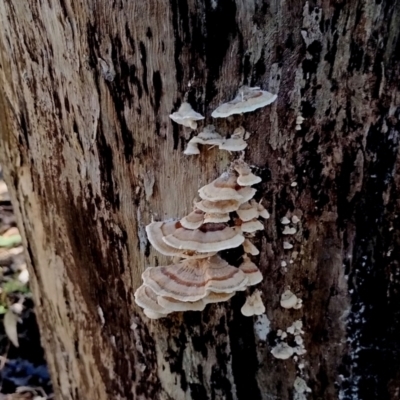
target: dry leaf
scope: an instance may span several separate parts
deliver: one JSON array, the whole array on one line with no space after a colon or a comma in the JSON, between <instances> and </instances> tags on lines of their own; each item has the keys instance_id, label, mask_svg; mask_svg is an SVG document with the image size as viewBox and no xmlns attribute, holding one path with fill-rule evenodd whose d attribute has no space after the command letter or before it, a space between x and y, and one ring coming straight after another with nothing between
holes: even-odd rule
<instances>
[{"instance_id":1,"label":"dry leaf","mask_svg":"<svg viewBox=\"0 0 400 400\"><path fill-rule=\"evenodd\" d=\"M12 342L15 347L19 347L17 328L18 317L10 310L9 309L5 315L4 314L4 319L3 321L5 332L10 341Z\"/></svg>"}]
</instances>

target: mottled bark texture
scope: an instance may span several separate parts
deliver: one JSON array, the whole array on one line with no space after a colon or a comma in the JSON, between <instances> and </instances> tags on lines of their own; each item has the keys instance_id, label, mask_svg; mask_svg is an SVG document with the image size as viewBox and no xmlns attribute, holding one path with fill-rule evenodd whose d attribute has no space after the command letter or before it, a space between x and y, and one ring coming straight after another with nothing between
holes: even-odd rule
<instances>
[{"instance_id":1,"label":"mottled bark texture","mask_svg":"<svg viewBox=\"0 0 400 400\"><path fill-rule=\"evenodd\" d=\"M305 332L304 378L313 391L309 399L397 399L400 391L400 211L399 114L400 2L389 0L322 1L201 0L93 0L85 2L69 0L1 0L0 5L1 158L25 242L40 325L58 400L152 399L187 400L220 399L229 400L292 399L297 363L274 359L270 353L278 329L284 329L297 319L303 319ZM181 154L189 135L167 117L187 95L192 105L211 123L210 112L222 102L231 99L241 84L252 84L279 94L273 106L229 120L216 120L217 128L225 134L241 123L252 133L246 158L263 178L259 193L273 215L256 241L262 250L259 261L265 280L261 285L267 318L245 318L239 313L245 294L238 295L226 304L208 306L206 310L150 322L133 303L133 294L145 266L167 262L148 244L143 227L152 220L182 216L189 211L198 187L219 175L233 157L213 149L193 158ZM281 260L288 260L278 220L289 210L302 212L302 223L293 248L300 254L285 274L280 267ZM302 310L288 311L279 307L279 296L288 285L305 301ZM295 130L295 119L300 112L306 118L300 130Z\"/></svg>"}]
</instances>

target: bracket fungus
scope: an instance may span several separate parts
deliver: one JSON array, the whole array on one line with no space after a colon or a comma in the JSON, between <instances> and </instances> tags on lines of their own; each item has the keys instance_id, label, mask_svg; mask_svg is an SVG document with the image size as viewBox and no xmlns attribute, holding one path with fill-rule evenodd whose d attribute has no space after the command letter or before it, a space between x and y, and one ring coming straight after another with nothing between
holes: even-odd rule
<instances>
[{"instance_id":1,"label":"bracket fungus","mask_svg":"<svg viewBox=\"0 0 400 400\"><path fill-rule=\"evenodd\" d=\"M196 209L190 213L186 216L181 219L180 222L183 227L187 229L198 229L204 222L205 216L203 211Z\"/></svg>"},{"instance_id":2,"label":"bracket fungus","mask_svg":"<svg viewBox=\"0 0 400 400\"><path fill-rule=\"evenodd\" d=\"M249 239L245 238L243 245L244 252L250 254L254 256L258 255L260 253L258 249Z\"/></svg>"},{"instance_id":3,"label":"bracket fungus","mask_svg":"<svg viewBox=\"0 0 400 400\"><path fill-rule=\"evenodd\" d=\"M300 299L293 293L289 290L287 290L282 293L280 301L281 308L282 307L286 309L292 309L290 308L298 309L302 307L302 300Z\"/></svg>"},{"instance_id":4,"label":"bracket fungus","mask_svg":"<svg viewBox=\"0 0 400 400\"><path fill-rule=\"evenodd\" d=\"M243 305L241 309L241 313L245 316L262 315L265 311L265 307L263 303L261 298L261 294L259 290L255 290L254 293L247 297L245 304Z\"/></svg>"},{"instance_id":5,"label":"bracket fungus","mask_svg":"<svg viewBox=\"0 0 400 400\"><path fill-rule=\"evenodd\" d=\"M242 221L249 221L253 219L258 218L259 214L256 207L255 207L248 202L244 202L246 203L241 204L239 208L236 212L239 217Z\"/></svg>"},{"instance_id":6,"label":"bracket fungus","mask_svg":"<svg viewBox=\"0 0 400 400\"><path fill-rule=\"evenodd\" d=\"M232 101L222 104L218 108L214 110L211 116L215 118L225 118L232 115L236 114L240 114L253 111L259 108L261 108L270 104L276 100L277 96L276 94L273 94L267 91L264 91L257 87L242 86L239 90L237 95Z\"/></svg>"},{"instance_id":7,"label":"bracket fungus","mask_svg":"<svg viewBox=\"0 0 400 400\"><path fill-rule=\"evenodd\" d=\"M264 228L263 224L258 220L256 219L251 219L253 220L243 222L241 226L241 228L242 232L251 233L259 230L263 230Z\"/></svg>"},{"instance_id":8,"label":"bracket fungus","mask_svg":"<svg viewBox=\"0 0 400 400\"><path fill-rule=\"evenodd\" d=\"M202 115L193 110L192 106L188 102L183 102L180 107L177 111L168 116L175 122L189 128L193 129L197 129L197 123L196 121L205 119Z\"/></svg>"},{"instance_id":9,"label":"bracket fungus","mask_svg":"<svg viewBox=\"0 0 400 400\"><path fill-rule=\"evenodd\" d=\"M200 151L197 145L198 144L191 143L189 142L185 150L184 149L184 154L187 155L196 155L200 154Z\"/></svg>"},{"instance_id":10,"label":"bracket fungus","mask_svg":"<svg viewBox=\"0 0 400 400\"><path fill-rule=\"evenodd\" d=\"M237 183L242 186L250 186L258 183L262 181L260 177L253 174L248 164L243 161L243 160L240 159L235 161L234 160L233 167L237 172L240 175L237 179Z\"/></svg>"},{"instance_id":11,"label":"bracket fungus","mask_svg":"<svg viewBox=\"0 0 400 400\"><path fill-rule=\"evenodd\" d=\"M245 273L248 278L248 285L250 286L255 285L261 282L263 278L261 272L257 266L252 262L246 254L243 257L243 261L241 265L240 264L239 269Z\"/></svg>"},{"instance_id":12,"label":"bracket fungus","mask_svg":"<svg viewBox=\"0 0 400 400\"><path fill-rule=\"evenodd\" d=\"M271 353L275 358L285 360L285 359L289 359L294 353L294 349L287 344L288 343L282 342L272 348Z\"/></svg>"},{"instance_id":13,"label":"bracket fungus","mask_svg":"<svg viewBox=\"0 0 400 400\"><path fill-rule=\"evenodd\" d=\"M189 142L190 143L200 144L205 145L219 146L222 142L223 138L219 133L215 131L215 129L214 125L208 125L197 135L192 138Z\"/></svg>"},{"instance_id":14,"label":"bracket fungus","mask_svg":"<svg viewBox=\"0 0 400 400\"><path fill-rule=\"evenodd\" d=\"M195 203L193 211L179 220L153 222L145 227L148 239L155 249L165 255L175 257L173 264L156 267L149 267L142 273L143 285L135 292L135 302L144 309L144 314L153 319L161 318L173 312L202 311L207 304L227 301L238 291L243 291L249 286L259 283L263 279L259 268L244 254L242 263L238 266L232 266L216 253L243 245L244 251L256 256L260 252L250 241L251 234L245 238L241 228L249 232L265 228L256 218L260 215L257 203L247 203L257 191L249 185L242 186L237 181L240 174L232 165L228 171L215 180L199 189L201 201ZM231 216L230 213L239 209L242 204L241 211L251 210L251 218L246 222ZM255 293L254 302L258 301Z\"/></svg>"},{"instance_id":15,"label":"bracket fungus","mask_svg":"<svg viewBox=\"0 0 400 400\"><path fill-rule=\"evenodd\" d=\"M232 151L242 151L247 147L247 143L245 140L246 133L243 127L238 127L240 128L236 128L230 138L226 139L225 138L219 146L220 151L221 150Z\"/></svg>"},{"instance_id":16,"label":"bracket fungus","mask_svg":"<svg viewBox=\"0 0 400 400\"><path fill-rule=\"evenodd\" d=\"M282 234L287 235L293 235L297 232L296 228L292 227L290 227L286 225L282 233Z\"/></svg>"}]
</instances>

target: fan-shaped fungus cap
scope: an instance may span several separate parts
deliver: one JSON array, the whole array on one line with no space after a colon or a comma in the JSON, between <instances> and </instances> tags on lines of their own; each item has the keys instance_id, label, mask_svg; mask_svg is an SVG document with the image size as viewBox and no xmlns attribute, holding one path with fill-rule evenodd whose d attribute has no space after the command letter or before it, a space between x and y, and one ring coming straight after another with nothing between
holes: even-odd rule
<instances>
[{"instance_id":1,"label":"fan-shaped fungus cap","mask_svg":"<svg viewBox=\"0 0 400 400\"><path fill-rule=\"evenodd\" d=\"M269 219L270 218L270 214L269 213L260 202L258 204L254 199L250 201L250 203L253 207L257 209L259 216L265 219Z\"/></svg>"},{"instance_id":2,"label":"fan-shaped fungus cap","mask_svg":"<svg viewBox=\"0 0 400 400\"><path fill-rule=\"evenodd\" d=\"M286 225L290 223L289 217L288 219L285 215L282 219L281 217L280 223L281 221L281 224Z\"/></svg>"},{"instance_id":3,"label":"fan-shaped fungus cap","mask_svg":"<svg viewBox=\"0 0 400 400\"><path fill-rule=\"evenodd\" d=\"M229 293L220 293L210 292L206 297L202 299L205 304L214 303L223 302L227 301L235 295L235 292Z\"/></svg>"},{"instance_id":4,"label":"fan-shaped fungus cap","mask_svg":"<svg viewBox=\"0 0 400 400\"><path fill-rule=\"evenodd\" d=\"M197 143L205 145L219 145L223 142L223 138L219 133L215 131L215 129L214 125L208 125L198 135L193 137L189 142L190 143Z\"/></svg>"},{"instance_id":5,"label":"fan-shaped fungus cap","mask_svg":"<svg viewBox=\"0 0 400 400\"><path fill-rule=\"evenodd\" d=\"M202 115L194 111L191 105L187 102L183 102L180 107L178 111L168 116L173 120L173 121L177 123L190 128L195 129L197 128L197 124L195 121L205 119Z\"/></svg>"},{"instance_id":6,"label":"fan-shaped fungus cap","mask_svg":"<svg viewBox=\"0 0 400 400\"><path fill-rule=\"evenodd\" d=\"M134 295L136 304L143 308L145 310L155 313L159 315L165 315L169 313L169 311L160 306L157 301L157 296L155 292L149 287L142 285L136 291Z\"/></svg>"},{"instance_id":7,"label":"fan-shaped fungus cap","mask_svg":"<svg viewBox=\"0 0 400 400\"><path fill-rule=\"evenodd\" d=\"M283 243L283 247L285 250L292 249L293 247L293 246L290 242L284 241Z\"/></svg>"},{"instance_id":8,"label":"fan-shaped fungus cap","mask_svg":"<svg viewBox=\"0 0 400 400\"><path fill-rule=\"evenodd\" d=\"M244 202L246 203L241 204L239 208L236 212L239 217L242 221L249 221L258 217L258 212L256 208L248 202Z\"/></svg>"},{"instance_id":9,"label":"fan-shaped fungus cap","mask_svg":"<svg viewBox=\"0 0 400 400\"><path fill-rule=\"evenodd\" d=\"M238 268L245 273L248 279L248 281L247 285L250 286L255 285L262 281L263 277L258 267L249 259L247 255L244 255L242 264Z\"/></svg>"},{"instance_id":10,"label":"fan-shaped fungus cap","mask_svg":"<svg viewBox=\"0 0 400 400\"><path fill-rule=\"evenodd\" d=\"M258 183L261 182L261 178L255 175L251 172L251 169L247 163L240 159L241 160L236 160L232 163L233 168L238 172L239 176L237 179L238 184L242 186L250 186Z\"/></svg>"},{"instance_id":11,"label":"fan-shaped fungus cap","mask_svg":"<svg viewBox=\"0 0 400 400\"><path fill-rule=\"evenodd\" d=\"M196 209L189 214L181 219L180 222L181 224L184 228L193 230L194 229L198 229L204 222L204 212L200 210Z\"/></svg>"},{"instance_id":12,"label":"fan-shaped fungus cap","mask_svg":"<svg viewBox=\"0 0 400 400\"><path fill-rule=\"evenodd\" d=\"M277 99L277 95L262 90L258 87L254 87L242 86L239 90L237 96L231 101L227 103L221 104L218 108L214 110L211 116L215 118L225 118L231 115L244 113L253 111L257 109L265 106L270 104Z\"/></svg>"},{"instance_id":13,"label":"fan-shaped fungus cap","mask_svg":"<svg viewBox=\"0 0 400 400\"><path fill-rule=\"evenodd\" d=\"M221 150L232 151L240 151L244 150L247 146L248 145L246 141L245 140L241 138L231 137L231 138L223 140L223 142L219 145L219 149Z\"/></svg>"},{"instance_id":14,"label":"fan-shaped fungus cap","mask_svg":"<svg viewBox=\"0 0 400 400\"><path fill-rule=\"evenodd\" d=\"M216 179L209 184L204 186L198 190L200 197L204 200L216 201L227 200L237 200L242 201L242 197L237 190L241 188L237 183L237 178L234 173L224 172L221 176Z\"/></svg>"},{"instance_id":15,"label":"fan-shaped fungus cap","mask_svg":"<svg viewBox=\"0 0 400 400\"><path fill-rule=\"evenodd\" d=\"M295 305L296 307L297 301L298 299L296 295L289 290L287 290L283 292L281 296L280 303L281 307L288 309L293 308Z\"/></svg>"},{"instance_id":16,"label":"fan-shaped fungus cap","mask_svg":"<svg viewBox=\"0 0 400 400\"><path fill-rule=\"evenodd\" d=\"M196 144L189 142L187 145L186 149L184 150L184 154L187 155L196 155L200 154L200 151L197 145L198 144Z\"/></svg>"},{"instance_id":17,"label":"fan-shaped fungus cap","mask_svg":"<svg viewBox=\"0 0 400 400\"><path fill-rule=\"evenodd\" d=\"M298 115L296 119L296 123L297 125L301 125L305 119L305 118L300 115Z\"/></svg>"},{"instance_id":18,"label":"fan-shaped fungus cap","mask_svg":"<svg viewBox=\"0 0 400 400\"><path fill-rule=\"evenodd\" d=\"M215 201L204 200L195 203L195 207L207 213L219 213L223 214L227 213L232 212L238 209L240 205L240 201L236 200L229 200Z\"/></svg>"},{"instance_id":19,"label":"fan-shaped fungus cap","mask_svg":"<svg viewBox=\"0 0 400 400\"><path fill-rule=\"evenodd\" d=\"M168 245L163 239L166 236L171 234L181 227L180 222L176 221L161 221L157 222L153 222L146 226L146 232L149 240L153 247L162 254L169 256L176 256L184 258L203 258L211 256L215 254L215 252L201 252L201 255L195 251L191 249L185 249L183 248L179 249Z\"/></svg>"},{"instance_id":20,"label":"fan-shaped fungus cap","mask_svg":"<svg viewBox=\"0 0 400 400\"><path fill-rule=\"evenodd\" d=\"M282 234L287 235L293 235L297 232L296 229L297 228L292 227L290 228L289 226L285 226L284 230L283 230Z\"/></svg>"},{"instance_id":21,"label":"fan-shaped fungus cap","mask_svg":"<svg viewBox=\"0 0 400 400\"><path fill-rule=\"evenodd\" d=\"M243 243L244 238L237 228L233 228L225 225L226 224L203 224L198 230L188 230L182 227L178 229L168 236L163 237L164 242L168 245L180 249L186 249L196 251L200 253L218 251L237 247Z\"/></svg>"},{"instance_id":22,"label":"fan-shaped fungus cap","mask_svg":"<svg viewBox=\"0 0 400 400\"><path fill-rule=\"evenodd\" d=\"M248 316L259 315L263 314L265 311L265 307L262 301L260 291L256 290L252 295L248 296L244 305L242 306L241 311L244 316Z\"/></svg>"},{"instance_id":23,"label":"fan-shaped fungus cap","mask_svg":"<svg viewBox=\"0 0 400 400\"><path fill-rule=\"evenodd\" d=\"M206 213L204 216L204 223L219 223L228 222L230 219L230 217L228 213Z\"/></svg>"},{"instance_id":24,"label":"fan-shaped fungus cap","mask_svg":"<svg viewBox=\"0 0 400 400\"><path fill-rule=\"evenodd\" d=\"M244 252L250 254L254 256L259 254L259 250L257 248L250 240L246 238L243 243L243 246Z\"/></svg>"},{"instance_id":25,"label":"fan-shaped fungus cap","mask_svg":"<svg viewBox=\"0 0 400 400\"><path fill-rule=\"evenodd\" d=\"M201 311L205 309L206 304L201 300L191 302L187 301L180 301L170 297L158 296L158 303L170 312L174 312L197 311Z\"/></svg>"},{"instance_id":26,"label":"fan-shaped fungus cap","mask_svg":"<svg viewBox=\"0 0 400 400\"><path fill-rule=\"evenodd\" d=\"M247 186L246 187L242 187L242 188L238 190L239 195L242 196L241 204L242 203L246 202L252 199L257 191L257 190L251 187Z\"/></svg>"},{"instance_id":27,"label":"fan-shaped fungus cap","mask_svg":"<svg viewBox=\"0 0 400 400\"><path fill-rule=\"evenodd\" d=\"M293 348L288 345L287 343L283 342L282 342L278 344L271 350L271 353L275 358L280 359L284 359L282 360L289 359L294 353Z\"/></svg>"},{"instance_id":28,"label":"fan-shaped fungus cap","mask_svg":"<svg viewBox=\"0 0 400 400\"><path fill-rule=\"evenodd\" d=\"M213 256L208 259L198 260L186 260L177 264L159 267L151 267L145 270L142 276L145 285L152 289L158 296L169 297L181 301L196 301L208 296L210 292L219 293L233 293L245 287L248 280L245 274L237 268L230 265L218 256Z\"/></svg>"},{"instance_id":29,"label":"fan-shaped fungus cap","mask_svg":"<svg viewBox=\"0 0 400 400\"><path fill-rule=\"evenodd\" d=\"M264 228L263 224L258 220L257 219L253 219L249 221L247 221L242 223L241 228L242 232L251 233L259 230L263 230Z\"/></svg>"},{"instance_id":30,"label":"fan-shaped fungus cap","mask_svg":"<svg viewBox=\"0 0 400 400\"><path fill-rule=\"evenodd\" d=\"M300 222L300 220L295 214L292 218L292 223L295 224L296 224Z\"/></svg>"}]
</instances>

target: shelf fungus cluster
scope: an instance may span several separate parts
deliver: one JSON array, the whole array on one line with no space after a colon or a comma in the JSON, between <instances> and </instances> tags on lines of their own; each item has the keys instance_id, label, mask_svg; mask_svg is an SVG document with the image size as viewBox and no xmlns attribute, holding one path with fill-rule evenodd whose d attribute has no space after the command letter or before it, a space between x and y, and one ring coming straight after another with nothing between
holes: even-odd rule
<instances>
[{"instance_id":1,"label":"shelf fungus cluster","mask_svg":"<svg viewBox=\"0 0 400 400\"><path fill-rule=\"evenodd\" d=\"M237 160L232 163L230 169L212 182L199 189L200 201L194 203L194 210L179 220L152 222L146 228L147 237L155 249L165 255L174 257L179 260L170 265L157 267L148 267L142 274L143 283L135 293L135 302L144 309L145 316L155 319L162 318L173 312L191 311L202 311L207 304L227 301L238 291L243 291L249 286L258 284L263 278L258 266L252 262L249 255L257 255L259 251L250 240L251 236L255 231L264 229L264 225L257 218L268 218L269 214L263 206L253 200L256 190L250 186L262 180L252 173L248 165L243 160ZM220 251L239 247L243 246L244 255L239 266L232 266L219 255ZM252 297L244 315L259 314L263 308L259 294Z\"/></svg>"}]
</instances>

